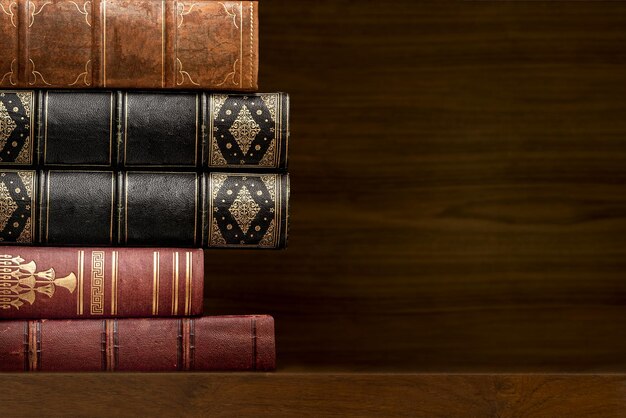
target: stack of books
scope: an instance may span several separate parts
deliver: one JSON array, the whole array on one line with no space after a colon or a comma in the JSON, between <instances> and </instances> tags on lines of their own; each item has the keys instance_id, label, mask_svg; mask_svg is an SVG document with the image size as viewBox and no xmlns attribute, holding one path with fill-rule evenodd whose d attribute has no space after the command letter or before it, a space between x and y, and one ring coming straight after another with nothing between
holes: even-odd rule
<instances>
[{"instance_id":1,"label":"stack of books","mask_svg":"<svg viewBox=\"0 0 626 418\"><path fill-rule=\"evenodd\" d=\"M272 370L275 366L274 320L268 315L216 317L203 316L204 248L278 249L286 246L288 215L289 181L287 172L288 96L282 93L256 94L258 66L258 5L257 1L91 0L17 0L0 3L0 245L0 343L0 371L100 371Z\"/></svg>"}]
</instances>

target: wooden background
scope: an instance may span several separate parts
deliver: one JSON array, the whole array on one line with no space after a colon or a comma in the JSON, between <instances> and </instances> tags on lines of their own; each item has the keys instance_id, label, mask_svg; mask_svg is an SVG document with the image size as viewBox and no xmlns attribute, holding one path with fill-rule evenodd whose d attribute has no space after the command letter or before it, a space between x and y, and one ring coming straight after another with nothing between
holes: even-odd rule
<instances>
[{"instance_id":1,"label":"wooden background","mask_svg":"<svg viewBox=\"0 0 626 418\"><path fill-rule=\"evenodd\" d=\"M280 370L417 371L626 371L626 3L512 2L421 3L410 0L307 1L261 0L261 90L289 92L292 99L290 159L292 205L289 249L283 252L207 251L206 306L207 313L272 313L276 319Z\"/></svg>"}]
</instances>

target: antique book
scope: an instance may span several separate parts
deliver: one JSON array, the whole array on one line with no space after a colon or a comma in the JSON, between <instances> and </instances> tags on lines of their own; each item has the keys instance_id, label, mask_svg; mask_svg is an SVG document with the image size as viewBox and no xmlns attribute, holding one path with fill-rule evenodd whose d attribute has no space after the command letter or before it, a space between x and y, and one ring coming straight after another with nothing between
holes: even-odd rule
<instances>
[{"instance_id":1,"label":"antique book","mask_svg":"<svg viewBox=\"0 0 626 418\"><path fill-rule=\"evenodd\" d=\"M34 244L88 246L114 246L228 247L239 248L281 248L286 245L288 218L289 180L287 174L215 173L136 171L18 170L0 170L0 244Z\"/></svg>"},{"instance_id":2,"label":"antique book","mask_svg":"<svg viewBox=\"0 0 626 418\"><path fill-rule=\"evenodd\" d=\"M84 168L179 168L210 171L219 170L284 171L286 167L289 129L289 107L288 96L282 93L260 94L214 94L199 92L135 91L114 91L0 90L0 166Z\"/></svg>"},{"instance_id":3,"label":"antique book","mask_svg":"<svg viewBox=\"0 0 626 418\"><path fill-rule=\"evenodd\" d=\"M110 318L115 317L188 316L202 314L204 270L203 253L201 249L154 248L33 247L6 247L0 254L0 319Z\"/></svg>"},{"instance_id":4,"label":"antique book","mask_svg":"<svg viewBox=\"0 0 626 418\"><path fill-rule=\"evenodd\" d=\"M131 372L205 371L269 371L275 368L274 318L267 316L235 316L213 317L207 316L195 318L160 318L0 321L0 371L9 372L27 371L60 372L124 371Z\"/></svg>"},{"instance_id":5,"label":"antique book","mask_svg":"<svg viewBox=\"0 0 626 418\"><path fill-rule=\"evenodd\" d=\"M258 54L258 5L257 1L167 0L1 0L0 6L0 87L85 89L92 88L209 89L213 90L252 91L257 90Z\"/></svg>"}]
</instances>

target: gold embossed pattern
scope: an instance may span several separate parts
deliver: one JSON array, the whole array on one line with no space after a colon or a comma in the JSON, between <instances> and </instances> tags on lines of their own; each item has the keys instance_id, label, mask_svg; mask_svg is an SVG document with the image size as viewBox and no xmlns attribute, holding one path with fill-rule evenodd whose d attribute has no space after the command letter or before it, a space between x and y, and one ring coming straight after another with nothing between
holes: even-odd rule
<instances>
[{"instance_id":1,"label":"gold embossed pattern","mask_svg":"<svg viewBox=\"0 0 626 418\"><path fill-rule=\"evenodd\" d=\"M58 288L64 288L72 294L77 287L77 278L73 272L66 276L58 278L53 267L43 271L38 271L37 264L33 261L27 262L18 255L14 256L5 254L0 256L0 309L8 310L11 309L18 309L27 303L31 305L36 302L37 295L42 295L52 298Z\"/></svg>"},{"instance_id":2,"label":"gold embossed pattern","mask_svg":"<svg viewBox=\"0 0 626 418\"><path fill-rule=\"evenodd\" d=\"M214 94L209 96L209 130L210 140L208 162L209 167L250 168L281 168L281 154L283 142L286 142L286 128L283 121L281 94L275 94L236 95Z\"/></svg>"},{"instance_id":3,"label":"gold embossed pattern","mask_svg":"<svg viewBox=\"0 0 626 418\"><path fill-rule=\"evenodd\" d=\"M5 170L0 173L0 213L2 213L0 220L0 242L5 243L32 243L34 232L34 213L33 209L35 198L35 171L23 171Z\"/></svg>"},{"instance_id":4,"label":"gold embossed pattern","mask_svg":"<svg viewBox=\"0 0 626 418\"><path fill-rule=\"evenodd\" d=\"M33 146L32 133L34 129L34 118L32 117L34 101L34 92L30 91L0 91L0 163L6 165L28 165L32 164L33 154L32 150Z\"/></svg>"},{"instance_id":5,"label":"gold embossed pattern","mask_svg":"<svg viewBox=\"0 0 626 418\"><path fill-rule=\"evenodd\" d=\"M209 240L209 247L247 247L276 248L279 244L279 236L282 213L282 184L279 180L280 176L275 174L269 175L256 175L222 174L212 173L210 177Z\"/></svg>"}]
</instances>

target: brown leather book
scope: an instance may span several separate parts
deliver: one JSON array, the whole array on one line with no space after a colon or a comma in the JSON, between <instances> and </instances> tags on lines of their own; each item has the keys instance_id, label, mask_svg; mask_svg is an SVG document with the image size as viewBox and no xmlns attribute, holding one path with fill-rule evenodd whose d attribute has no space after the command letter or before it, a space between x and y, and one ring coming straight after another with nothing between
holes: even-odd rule
<instances>
[{"instance_id":1,"label":"brown leather book","mask_svg":"<svg viewBox=\"0 0 626 418\"><path fill-rule=\"evenodd\" d=\"M167 0L8 0L0 2L0 86L30 88L145 88L202 89L240 91L253 91L257 89L258 53L258 5L257 1Z\"/></svg>"},{"instance_id":2,"label":"brown leather book","mask_svg":"<svg viewBox=\"0 0 626 418\"><path fill-rule=\"evenodd\" d=\"M269 316L230 316L175 319L158 319L58 320L21 321L0 321L0 371L10 372L25 371L63 372L88 371L127 371L156 372L179 371L252 371L274 370L275 364L274 320Z\"/></svg>"},{"instance_id":3,"label":"brown leather book","mask_svg":"<svg viewBox=\"0 0 626 418\"><path fill-rule=\"evenodd\" d=\"M0 319L76 318L159 317L200 315L202 311L203 297L204 263L202 250L194 249L158 248L14 247L5 247L0 254Z\"/></svg>"}]
</instances>

